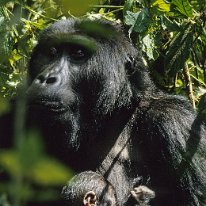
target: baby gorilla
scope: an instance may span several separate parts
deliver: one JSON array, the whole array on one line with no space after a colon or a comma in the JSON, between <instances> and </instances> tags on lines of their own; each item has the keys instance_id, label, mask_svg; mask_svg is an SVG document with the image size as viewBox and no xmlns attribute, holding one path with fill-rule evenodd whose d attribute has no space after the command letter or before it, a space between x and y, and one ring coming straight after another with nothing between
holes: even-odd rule
<instances>
[{"instance_id":1,"label":"baby gorilla","mask_svg":"<svg viewBox=\"0 0 206 206\"><path fill-rule=\"evenodd\" d=\"M90 206L117 206L116 194L115 190L111 184L106 180L105 180L103 176L97 173L90 171L86 171L81 173L80 173L73 177L63 189L62 191L62 195L65 200L66 200L67 204L67 205L78 206L83 206L81 205Z\"/></svg>"},{"instance_id":2,"label":"baby gorilla","mask_svg":"<svg viewBox=\"0 0 206 206\"><path fill-rule=\"evenodd\" d=\"M76 206L118 206L115 189L103 176L95 172L89 171L85 171L73 177L63 189L61 194L66 201L67 205ZM135 188L131 192L131 197L133 200L131 205L148 206L149 200L155 197L155 193L151 190L145 186L140 186ZM130 205L131 201L129 204Z\"/></svg>"}]
</instances>

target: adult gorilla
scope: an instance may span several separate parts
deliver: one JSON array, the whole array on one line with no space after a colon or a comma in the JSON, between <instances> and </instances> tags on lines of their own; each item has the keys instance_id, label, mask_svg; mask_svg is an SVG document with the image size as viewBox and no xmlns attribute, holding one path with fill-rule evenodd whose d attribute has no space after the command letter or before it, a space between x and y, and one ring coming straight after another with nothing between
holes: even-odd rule
<instances>
[{"instance_id":1,"label":"adult gorilla","mask_svg":"<svg viewBox=\"0 0 206 206\"><path fill-rule=\"evenodd\" d=\"M142 62L140 53L129 41L118 26L114 26L106 22L93 22L70 19L57 22L42 32L39 42L32 53L29 69L29 73L32 82L28 90L32 120L36 119L43 132L48 151L57 156L78 172L86 170L95 170L101 173L115 188L119 205L123 205L127 201L131 190L140 184L147 185L155 191L156 197L151 205L166 206L191 206L206 205L206 160L205 156L206 146L206 132L200 121L196 116L187 100L180 96L168 95L157 89L151 80L148 72Z\"/></svg>"}]
</instances>

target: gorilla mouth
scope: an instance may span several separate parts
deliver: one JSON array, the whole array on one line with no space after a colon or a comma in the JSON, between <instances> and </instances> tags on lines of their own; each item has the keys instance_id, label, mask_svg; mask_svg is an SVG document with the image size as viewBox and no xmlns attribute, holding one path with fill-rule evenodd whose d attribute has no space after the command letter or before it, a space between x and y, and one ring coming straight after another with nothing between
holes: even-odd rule
<instances>
[{"instance_id":1,"label":"gorilla mouth","mask_svg":"<svg viewBox=\"0 0 206 206\"><path fill-rule=\"evenodd\" d=\"M29 105L30 107L34 107L39 108L43 110L46 110L57 113L61 113L66 112L69 108L64 106L61 102L53 100L43 99L45 100L40 99L42 100L38 100L32 101Z\"/></svg>"}]
</instances>

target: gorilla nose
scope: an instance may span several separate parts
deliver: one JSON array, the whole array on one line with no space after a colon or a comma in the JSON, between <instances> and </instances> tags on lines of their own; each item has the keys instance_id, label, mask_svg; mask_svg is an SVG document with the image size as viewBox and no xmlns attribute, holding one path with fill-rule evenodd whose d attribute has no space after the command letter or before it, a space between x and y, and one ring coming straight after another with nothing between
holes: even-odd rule
<instances>
[{"instance_id":1,"label":"gorilla nose","mask_svg":"<svg viewBox=\"0 0 206 206\"><path fill-rule=\"evenodd\" d=\"M46 77L42 75L41 75L37 77L35 81L37 84L41 84L50 85L54 84L58 82L58 77L56 76L50 76Z\"/></svg>"}]
</instances>

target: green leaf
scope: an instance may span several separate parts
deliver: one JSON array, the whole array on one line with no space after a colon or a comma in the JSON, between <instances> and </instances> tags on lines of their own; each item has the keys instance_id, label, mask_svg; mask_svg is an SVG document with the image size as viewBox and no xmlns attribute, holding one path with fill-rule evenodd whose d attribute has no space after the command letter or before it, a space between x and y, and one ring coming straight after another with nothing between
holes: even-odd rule
<instances>
[{"instance_id":1,"label":"green leaf","mask_svg":"<svg viewBox=\"0 0 206 206\"><path fill-rule=\"evenodd\" d=\"M162 12L169 12L170 10L170 3L169 3L164 0L153 0L151 6L152 7L156 7L157 9L158 10Z\"/></svg>"},{"instance_id":2,"label":"green leaf","mask_svg":"<svg viewBox=\"0 0 206 206\"><path fill-rule=\"evenodd\" d=\"M125 17L125 22L127 25L131 25L130 31L129 32L131 33L133 31L140 33L142 33L148 30L148 28L150 24L150 20L149 13L147 8L142 9L140 12L135 13L128 11L127 10L127 15Z\"/></svg>"},{"instance_id":3,"label":"green leaf","mask_svg":"<svg viewBox=\"0 0 206 206\"><path fill-rule=\"evenodd\" d=\"M27 138L25 138L19 146L18 150L15 149L11 150L0 151L0 164L2 168L6 170L10 176L16 179L20 176L24 177L31 182L40 185L61 185L68 181L73 175L73 173L70 169L59 162L53 159L48 158L43 151L43 146L41 141L39 137L35 132L31 132Z\"/></svg>"},{"instance_id":4,"label":"green leaf","mask_svg":"<svg viewBox=\"0 0 206 206\"><path fill-rule=\"evenodd\" d=\"M133 27L136 21L138 14L136 13L130 12L132 11L128 11L126 12L127 14L125 17L125 24Z\"/></svg>"},{"instance_id":5,"label":"green leaf","mask_svg":"<svg viewBox=\"0 0 206 206\"><path fill-rule=\"evenodd\" d=\"M172 0L172 4L173 4L175 5L177 10L182 14L188 17L192 17L193 15L193 11L191 6L188 1L189 0Z\"/></svg>"},{"instance_id":6,"label":"green leaf","mask_svg":"<svg viewBox=\"0 0 206 206\"><path fill-rule=\"evenodd\" d=\"M133 7L134 3L134 0L127 0L124 5L123 11L124 17L126 15L127 11L131 11Z\"/></svg>"},{"instance_id":7,"label":"green leaf","mask_svg":"<svg viewBox=\"0 0 206 206\"><path fill-rule=\"evenodd\" d=\"M166 55L165 62L165 66L168 73L169 74L174 75L184 67L185 63L188 59L190 54L190 50L192 46L193 40L193 34L192 27L190 26L184 31L182 31L178 33L171 43L170 47Z\"/></svg>"},{"instance_id":8,"label":"green leaf","mask_svg":"<svg viewBox=\"0 0 206 206\"><path fill-rule=\"evenodd\" d=\"M154 60L155 60L155 47L154 38L150 37L152 36L148 34L149 35L147 35L142 39L143 43L143 50L147 55L149 59Z\"/></svg>"},{"instance_id":9,"label":"green leaf","mask_svg":"<svg viewBox=\"0 0 206 206\"><path fill-rule=\"evenodd\" d=\"M141 33L147 31L148 27L149 27L150 23L149 13L147 8L143 8L145 9L142 9L142 11L138 13L137 17L133 30L136 32Z\"/></svg>"},{"instance_id":10,"label":"green leaf","mask_svg":"<svg viewBox=\"0 0 206 206\"><path fill-rule=\"evenodd\" d=\"M31 180L36 183L40 185L61 185L68 181L74 174L73 172L62 164L58 162L55 160L47 158L42 158L31 170L29 175Z\"/></svg>"},{"instance_id":11,"label":"green leaf","mask_svg":"<svg viewBox=\"0 0 206 206\"><path fill-rule=\"evenodd\" d=\"M163 25L164 29L168 29L170 31L174 31L172 32L177 31L181 31L181 27L179 26L177 22L173 21L172 21L168 18L165 16L161 16L162 23L162 27Z\"/></svg>"},{"instance_id":12,"label":"green leaf","mask_svg":"<svg viewBox=\"0 0 206 206\"><path fill-rule=\"evenodd\" d=\"M4 150L0 152L0 164L11 176L16 177L21 173L21 166L19 160L17 151L13 150L5 150L4 152Z\"/></svg>"}]
</instances>

